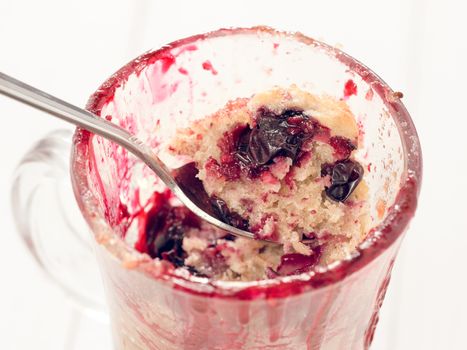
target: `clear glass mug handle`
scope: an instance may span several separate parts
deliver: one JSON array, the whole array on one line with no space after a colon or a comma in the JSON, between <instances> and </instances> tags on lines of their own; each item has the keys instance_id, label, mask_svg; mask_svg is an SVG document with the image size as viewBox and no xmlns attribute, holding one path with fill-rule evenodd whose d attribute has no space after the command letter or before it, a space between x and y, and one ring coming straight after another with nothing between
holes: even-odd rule
<instances>
[{"instance_id":1,"label":"clear glass mug handle","mask_svg":"<svg viewBox=\"0 0 467 350\"><path fill-rule=\"evenodd\" d=\"M14 218L19 232L33 256L42 268L53 281L58 284L78 307L89 316L105 321L107 317L102 285L97 264L92 247L92 236L74 200L69 173L69 163L71 147L72 131L63 129L52 132L35 144L29 152L25 155L15 171L11 197Z\"/></svg>"}]
</instances>

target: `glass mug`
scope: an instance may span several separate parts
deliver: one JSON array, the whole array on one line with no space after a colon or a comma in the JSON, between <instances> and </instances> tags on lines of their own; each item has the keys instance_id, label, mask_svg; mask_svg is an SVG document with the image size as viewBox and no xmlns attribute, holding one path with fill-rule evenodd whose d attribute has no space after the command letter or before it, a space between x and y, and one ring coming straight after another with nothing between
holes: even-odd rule
<instances>
[{"instance_id":1,"label":"glass mug","mask_svg":"<svg viewBox=\"0 0 467 350\"><path fill-rule=\"evenodd\" d=\"M89 99L87 109L127 129L159 153L178 127L185 127L192 121L208 115L223 107L227 101L279 86L287 87L293 84L306 91L345 99L359 122L362 150L356 155L366 167L365 176L369 186L372 228L366 239L348 259L300 275L256 282L208 281L202 278L191 277L136 251L131 247L144 216L136 216L132 222L124 221L125 215L149 210L146 204L153 191L163 192L164 187L153 173L119 146L77 128L70 146L68 134L56 133L43 140L26 157L18 169L13 190L14 207L19 229L41 264L66 290L91 309L99 308L99 300L88 287L96 285L92 261L86 241L82 236L86 229L75 229L79 217L69 218L70 196L61 186L69 181L63 170L70 168L73 191L81 212L92 232L92 243L104 285L115 349L295 349L368 349L371 343L393 264L408 224L414 213L420 188L422 163L420 146L414 125L400 99L379 77L359 62L339 50L297 33L279 32L265 26L245 29L225 29L184 39L136 58L108 79ZM168 166L177 167L176 161L160 152ZM69 165L66 157L71 145L71 159Z\"/></svg>"}]
</instances>

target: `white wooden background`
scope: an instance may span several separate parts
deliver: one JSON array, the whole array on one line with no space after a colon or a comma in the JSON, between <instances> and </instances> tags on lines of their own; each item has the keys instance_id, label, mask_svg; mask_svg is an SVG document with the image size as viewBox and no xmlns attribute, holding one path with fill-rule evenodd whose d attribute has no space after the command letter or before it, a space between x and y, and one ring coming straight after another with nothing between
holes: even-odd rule
<instances>
[{"instance_id":1,"label":"white wooden background","mask_svg":"<svg viewBox=\"0 0 467 350\"><path fill-rule=\"evenodd\" d=\"M65 0L0 0L0 71L10 74L79 105L84 105L88 95L109 75L132 58L146 50L185 36L222 27L264 24L287 30L297 30L332 44L342 44L344 50L370 66L395 89L404 92L404 100L419 130L425 159L423 190L418 212L409 232L394 270L392 282L383 308L373 350L444 349L467 349L467 197L467 135L466 90L467 40L467 2L452 0L413 0L293 1L235 1ZM1 225L0 262L0 349L110 349L107 328L80 316L73 309L61 291L45 278L17 236L11 216L9 193L13 169L31 143L50 131L65 126L61 122L0 97L0 221Z\"/></svg>"}]
</instances>

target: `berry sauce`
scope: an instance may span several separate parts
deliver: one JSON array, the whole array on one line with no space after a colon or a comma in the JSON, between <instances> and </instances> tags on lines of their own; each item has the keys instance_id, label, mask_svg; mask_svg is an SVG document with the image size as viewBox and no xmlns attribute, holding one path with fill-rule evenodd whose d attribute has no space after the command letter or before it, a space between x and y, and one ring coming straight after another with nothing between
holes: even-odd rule
<instances>
[{"instance_id":1,"label":"berry sauce","mask_svg":"<svg viewBox=\"0 0 467 350\"><path fill-rule=\"evenodd\" d=\"M135 244L135 249L143 253L147 253L153 258L158 258L170 262L176 267L184 267L194 274L200 276L201 274L193 268L185 266L184 261L187 256L183 248L183 239L186 233L191 229L201 229L201 222L199 218L187 208L183 206L172 206L169 201L172 196L169 190L163 193L155 192L150 200L151 208L146 214L140 216L143 222L138 240ZM185 185L191 187L202 200L207 200L212 208L210 213L218 217L223 221L231 225L245 230L249 230L249 226L248 221L244 219L239 215L230 211L224 201L215 197L209 197L205 191L197 182L201 183L199 179L195 177L191 183ZM205 251L205 258L210 261L213 269L221 269L221 266L213 266L221 262L222 255L219 253L221 248L214 244L210 248ZM189 174L194 167L191 162L183 173ZM235 236L228 234L222 239L230 240L234 240ZM220 265L225 266L225 261Z\"/></svg>"},{"instance_id":2,"label":"berry sauce","mask_svg":"<svg viewBox=\"0 0 467 350\"><path fill-rule=\"evenodd\" d=\"M276 271L279 276L288 276L302 273L310 271L318 262L321 255L319 246L315 249L313 254L308 256L303 254L295 253L286 254L281 257L281 261Z\"/></svg>"},{"instance_id":3,"label":"berry sauce","mask_svg":"<svg viewBox=\"0 0 467 350\"><path fill-rule=\"evenodd\" d=\"M186 231L192 228L200 228L200 220L189 210L185 207L179 206L175 207L170 205L168 199L168 195L156 193L152 200L153 206L146 215L145 222L142 234L135 246L137 250L148 254L153 258L159 258L171 262L174 266L179 267L183 266L186 255L182 247L183 238Z\"/></svg>"},{"instance_id":4,"label":"berry sauce","mask_svg":"<svg viewBox=\"0 0 467 350\"><path fill-rule=\"evenodd\" d=\"M350 156L352 151L356 149L356 148L349 139L339 136L335 136L330 138L329 143L333 148L334 150L334 156L340 160L348 159Z\"/></svg>"}]
</instances>

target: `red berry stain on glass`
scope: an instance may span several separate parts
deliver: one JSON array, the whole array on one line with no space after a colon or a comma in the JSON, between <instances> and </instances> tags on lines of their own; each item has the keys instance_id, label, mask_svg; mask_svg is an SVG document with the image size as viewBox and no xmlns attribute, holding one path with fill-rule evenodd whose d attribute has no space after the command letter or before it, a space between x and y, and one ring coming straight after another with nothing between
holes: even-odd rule
<instances>
[{"instance_id":1,"label":"red berry stain on glass","mask_svg":"<svg viewBox=\"0 0 467 350\"><path fill-rule=\"evenodd\" d=\"M181 54L187 51L196 51L198 49L197 45L186 45L179 48L179 50L175 53L174 53L177 57ZM174 52L173 50L172 52Z\"/></svg>"},{"instance_id":2,"label":"red berry stain on glass","mask_svg":"<svg viewBox=\"0 0 467 350\"><path fill-rule=\"evenodd\" d=\"M353 95L357 95L357 86L353 80L351 79L350 79L345 83L344 88L344 99L346 99Z\"/></svg>"},{"instance_id":3,"label":"red berry stain on glass","mask_svg":"<svg viewBox=\"0 0 467 350\"><path fill-rule=\"evenodd\" d=\"M159 58L159 60L161 63L161 69L162 73L166 73L175 62L176 60L175 56L168 52L167 52Z\"/></svg>"},{"instance_id":4,"label":"red berry stain on glass","mask_svg":"<svg viewBox=\"0 0 467 350\"><path fill-rule=\"evenodd\" d=\"M187 75L188 75L188 71L184 68L182 67L181 66L178 70L180 74Z\"/></svg>"},{"instance_id":5,"label":"red berry stain on glass","mask_svg":"<svg viewBox=\"0 0 467 350\"><path fill-rule=\"evenodd\" d=\"M207 60L202 63L202 65L203 69L209 71L214 75L217 75L218 73L218 71L213 67L212 63L208 60Z\"/></svg>"}]
</instances>

